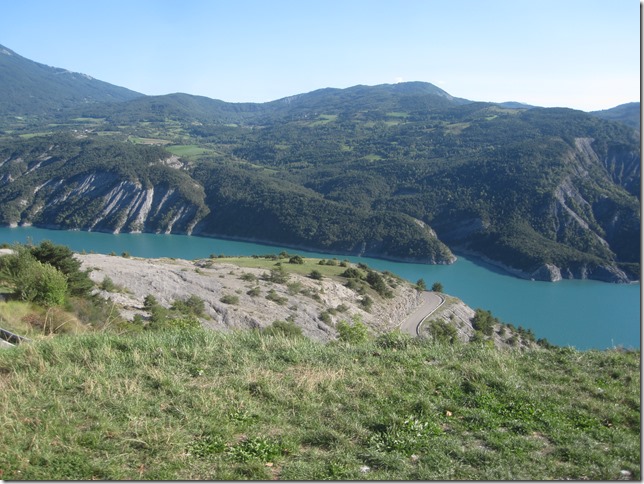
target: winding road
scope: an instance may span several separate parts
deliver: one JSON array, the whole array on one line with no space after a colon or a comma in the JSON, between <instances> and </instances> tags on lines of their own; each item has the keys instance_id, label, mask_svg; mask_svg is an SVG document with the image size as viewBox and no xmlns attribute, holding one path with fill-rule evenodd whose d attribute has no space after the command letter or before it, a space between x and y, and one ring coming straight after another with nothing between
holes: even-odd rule
<instances>
[{"instance_id":1,"label":"winding road","mask_svg":"<svg viewBox=\"0 0 644 484\"><path fill-rule=\"evenodd\" d=\"M437 293L436 292L424 291L421 297L423 300L422 304L401 323L400 326L400 330L413 336L418 336L420 327L423 321L433 314L445 301L444 297Z\"/></svg>"}]
</instances>

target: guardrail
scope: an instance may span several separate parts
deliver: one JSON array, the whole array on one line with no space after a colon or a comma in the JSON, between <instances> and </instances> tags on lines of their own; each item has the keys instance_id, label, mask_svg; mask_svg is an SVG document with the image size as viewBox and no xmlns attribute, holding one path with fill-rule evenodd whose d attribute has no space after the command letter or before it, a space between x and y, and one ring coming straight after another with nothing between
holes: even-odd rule
<instances>
[{"instance_id":1,"label":"guardrail","mask_svg":"<svg viewBox=\"0 0 644 484\"><path fill-rule=\"evenodd\" d=\"M9 343L13 345L17 345L26 342L31 342L31 340L27 338L13 333L4 329L0 328L0 339Z\"/></svg>"}]
</instances>

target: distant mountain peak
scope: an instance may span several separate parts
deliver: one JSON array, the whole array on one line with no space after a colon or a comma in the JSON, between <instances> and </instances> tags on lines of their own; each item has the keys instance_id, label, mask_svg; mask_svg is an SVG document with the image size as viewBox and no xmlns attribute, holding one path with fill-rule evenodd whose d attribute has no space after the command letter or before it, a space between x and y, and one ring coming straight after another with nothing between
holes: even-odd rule
<instances>
[{"instance_id":1,"label":"distant mountain peak","mask_svg":"<svg viewBox=\"0 0 644 484\"><path fill-rule=\"evenodd\" d=\"M0 72L0 112L5 114L22 115L50 113L87 103L120 102L143 96L143 94L95 79L86 74L73 72L63 68L50 66L24 58L5 46L0 45Z\"/></svg>"}]
</instances>

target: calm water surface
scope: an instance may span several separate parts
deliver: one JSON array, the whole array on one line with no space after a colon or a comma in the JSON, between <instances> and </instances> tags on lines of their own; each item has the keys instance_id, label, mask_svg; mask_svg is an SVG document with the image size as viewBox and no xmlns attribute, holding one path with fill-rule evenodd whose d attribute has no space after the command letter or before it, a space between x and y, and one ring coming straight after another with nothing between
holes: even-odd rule
<instances>
[{"instance_id":1,"label":"calm water surface","mask_svg":"<svg viewBox=\"0 0 644 484\"><path fill-rule=\"evenodd\" d=\"M532 329L537 338L546 338L554 344L584 349L597 348L602 349L620 345L629 348L640 348L640 284L612 284L593 281L562 281L555 283L521 280L461 255L457 262L448 266L434 266L419 264L399 263L363 257L334 256L354 262L363 262L378 270L388 270L414 282L422 277L429 286L438 280L442 283L446 292L461 299L472 308L488 309L502 321ZM211 254L240 255L268 254L281 252L300 253L313 257L330 258L329 254L310 252L275 246L181 235L125 234L48 230L29 227L8 228L0 226L0 243L24 243L29 240L36 244L44 240L69 246L75 252L118 253L126 252L139 257L172 257L190 259L207 257Z\"/></svg>"}]
</instances>

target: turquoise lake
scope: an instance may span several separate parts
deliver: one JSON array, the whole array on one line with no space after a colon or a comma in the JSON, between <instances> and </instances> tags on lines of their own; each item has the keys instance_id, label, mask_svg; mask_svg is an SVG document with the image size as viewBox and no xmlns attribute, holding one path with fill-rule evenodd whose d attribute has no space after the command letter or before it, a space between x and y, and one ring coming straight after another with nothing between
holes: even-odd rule
<instances>
[{"instance_id":1,"label":"turquoise lake","mask_svg":"<svg viewBox=\"0 0 644 484\"><path fill-rule=\"evenodd\" d=\"M628 348L640 348L640 311L641 301L640 284L613 284L594 281L562 281L554 283L522 280L472 259L462 256L452 265L432 265L401 263L370 258L334 255L275 246L192 236L144 234L112 234L89 232L46 230L32 227L0 227L0 243L23 243L30 241L36 244L44 240L69 246L75 252L117 253L127 252L133 256L154 258L171 257L190 259L207 257L211 254L240 255L269 254L284 251L312 257L347 259L353 262L363 262L377 270L388 270L413 282L422 277L430 287L436 280L442 283L446 293L458 297L471 307L487 309L504 322L532 329L537 338L547 338L551 343L562 346L573 346L579 349L604 349L616 346Z\"/></svg>"}]
</instances>

